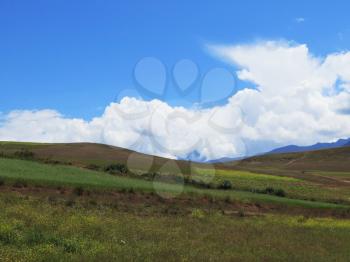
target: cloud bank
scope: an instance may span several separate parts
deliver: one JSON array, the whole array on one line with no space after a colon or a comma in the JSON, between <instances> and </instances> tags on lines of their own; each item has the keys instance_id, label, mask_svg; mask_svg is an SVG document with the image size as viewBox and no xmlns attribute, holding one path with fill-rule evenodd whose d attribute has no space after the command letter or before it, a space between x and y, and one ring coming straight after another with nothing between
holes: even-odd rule
<instances>
[{"instance_id":1,"label":"cloud bank","mask_svg":"<svg viewBox=\"0 0 350 262\"><path fill-rule=\"evenodd\" d=\"M230 97L225 105L208 108L194 108L172 107L159 100L145 101L127 96L119 102L108 105L102 115L89 121L66 118L56 111L52 110L28 111L14 111L2 116L0 123L0 140L51 142L99 142L132 149L142 152L173 158L185 158L192 154L201 160L225 157L235 157L267 150L275 146L290 144L306 145L321 141L331 141L341 138L350 137L350 52L335 53L322 57L315 57L309 51L306 45L298 45L282 42L263 42L252 45L210 46L211 53L235 65L238 69L236 73L238 78L246 83L247 87Z\"/></svg>"}]
</instances>

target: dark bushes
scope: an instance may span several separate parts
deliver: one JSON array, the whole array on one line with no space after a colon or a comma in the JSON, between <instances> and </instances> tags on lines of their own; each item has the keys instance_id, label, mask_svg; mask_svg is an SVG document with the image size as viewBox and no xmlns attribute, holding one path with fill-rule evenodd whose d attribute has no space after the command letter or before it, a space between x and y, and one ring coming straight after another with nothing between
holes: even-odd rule
<instances>
[{"instance_id":1,"label":"dark bushes","mask_svg":"<svg viewBox=\"0 0 350 262\"><path fill-rule=\"evenodd\" d=\"M232 185L230 181L226 180L225 180L219 185L218 189L220 189L227 190L232 189Z\"/></svg>"},{"instance_id":2,"label":"dark bushes","mask_svg":"<svg viewBox=\"0 0 350 262\"><path fill-rule=\"evenodd\" d=\"M109 165L104 168L104 171L109 173L112 174L127 174L129 171L126 165L122 164L121 164L117 163L119 164L113 164Z\"/></svg>"},{"instance_id":3,"label":"dark bushes","mask_svg":"<svg viewBox=\"0 0 350 262\"><path fill-rule=\"evenodd\" d=\"M261 190L259 189L253 189L252 191L253 193L257 193L273 195L281 197L285 197L286 196L286 192L282 189L276 189L272 187L268 187L266 188Z\"/></svg>"},{"instance_id":4,"label":"dark bushes","mask_svg":"<svg viewBox=\"0 0 350 262\"><path fill-rule=\"evenodd\" d=\"M225 180L220 184L216 186L215 184L211 183L207 183L203 181L199 180L192 179L186 178L184 180L186 184L189 184L197 187L209 189L217 189L228 190L233 188L231 182L227 180Z\"/></svg>"},{"instance_id":5,"label":"dark bushes","mask_svg":"<svg viewBox=\"0 0 350 262\"><path fill-rule=\"evenodd\" d=\"M199 180L191 179L187 177L184 178L184 183L187 184L189 184L193 186L201 188L212 189L216 188L214 184L204 182L204 181Z\"/></svg>"},{"instance_id":6,"label":"dark bushes","mask_svg":"<svg viewBox=\"0 0 350 262\"><path fill-rule=\"evenodd\" d=\"M281 197L285 197L286 195L285 191L282 189L277 189L274 193L276 194L274 195Z\"/></svg>"},{"instance_id":7,"label":"dark bushes","mask_svg":"<svg viewBox=\"0 0 350 262\"><path fill-rule=\"evenodd\" d=\"M270 195L274 194L274 190L275 192L274 188L270 187L268 187L265 189L265 193L267 194L271 194Z\"/></svg>"},{"instance_id":8,"label":"dark bushes","mask_svg":"<svg viewBox=\"0 0 350 262\"><path fill-rule=\"evenodd\" d=\"M14 153L14 157L17 158L26 160L30 160L34 159L34 153L30 151L27 149L23 149L19 151L17 151Z\"/></svg>"}]
</instances>

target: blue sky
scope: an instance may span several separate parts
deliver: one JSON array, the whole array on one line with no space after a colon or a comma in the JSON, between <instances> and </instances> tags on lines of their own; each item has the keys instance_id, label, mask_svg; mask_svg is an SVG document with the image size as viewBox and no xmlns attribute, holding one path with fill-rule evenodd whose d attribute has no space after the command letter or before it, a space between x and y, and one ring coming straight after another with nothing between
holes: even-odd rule
<instances>
[{"instance_id":1,"label":"blue sky","mask_svg":"<svg viewBox=\"0 0 350 262\"><path fill-rule=\"evenodd\" d=\"M149 56L159 58L169 71L180 59L190 59L198 65L201 73L216 67L225 67L232 71L232 66L221 61L207 52L205 48L207 44L231 44L250 43L263 39L285 39L299 43L306 43L313 54L322 55L342 50L348 50L350 45L350 5L348 1L104 1L55 1L36 1L2 0L0 4L0 90L0 111L5 113L15 109L41 109L52 108L69 117L77 117L87 119L100 115L108 104L115 99L122 90L135 88L135 84L132 73L137 62L144 57ZM177 91L169 91L168 96L162 97L166 102L177 98Z\"/></svg>"}]
</instances>

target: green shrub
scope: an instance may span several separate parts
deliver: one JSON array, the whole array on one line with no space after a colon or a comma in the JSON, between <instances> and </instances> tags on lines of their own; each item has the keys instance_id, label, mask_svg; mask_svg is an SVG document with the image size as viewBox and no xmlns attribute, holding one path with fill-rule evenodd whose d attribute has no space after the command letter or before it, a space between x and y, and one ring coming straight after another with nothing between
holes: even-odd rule
<instances>
[{"instance_id":1,"label":"green shrub","mask_svg":"<svg viewBox=\"0 0 350 262\"><path fill-rule=\"evenodd\" d=\"M232 185L230 181L226 180L224 180L219 186L218 188L220 189L227 190L232 189Z\"/></svg>"},{"instance_id":2,"label":"green shrub","mask_svg":"<svg viewBox=\"0 0 350 262\"><path fill-rule=\"evenodd\" d=\"M262 193L273 195L275 195L281 197L285 197L286 195L285 191L282 189L275 189L272 187L267 187Z\"/></svg>"},{"instance_id":3,"label":"green shrub","mask_svg":"<svg viewBox=\"0 0 350 262\"><path fill-rule=\"evenodd\" d=\"M207 183L201 180L191 179L187 177L186 176L183 180L185 184L189 184L196 187L210 189L214 189L215 187L215 185L211 183Z\"/></svg>"},{"instance_id":4,"label":"green shrub","mask_svg":"<svg viewBox=\"0 0 350 262\"><path fill-rule=\"evenodd\" d=\"M104 169L104 171L112 174L127 174L129 171L126 165L122 164L113 164L106 166Z\"/></svg>"}]
</instances>

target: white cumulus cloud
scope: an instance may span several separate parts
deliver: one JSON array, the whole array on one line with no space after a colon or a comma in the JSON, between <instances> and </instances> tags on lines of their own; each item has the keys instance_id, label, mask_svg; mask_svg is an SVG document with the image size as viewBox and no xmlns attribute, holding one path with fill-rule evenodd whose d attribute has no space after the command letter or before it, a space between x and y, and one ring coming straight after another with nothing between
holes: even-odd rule
<instances>
[{"instance_id":1,"label":"white cumulus cloud","mask_svg":"<svg viewBox=\"0 0 350 262\"><path fill-rule=\"evenodd\" d=\"M0 124L0 140L55 142L99 142L132 149L146 153L175 158L183 158L195 152L201 159L213 159L223 157L234 157L269 150L273 147L288 144L306 145L321 141L332 141L338 138L350 137L350 52L330 54L324 57L316 57L311 54L306 45L299 45L282 42L267 41L251 45L211 46L210 49L214 54L238 67L237 75L240 80L246 81L247 88L239 91L227 100L225 105L205 109L193 108L173 107L159 100L145 101L127 96L119 102L108 105L103 114L89 121L67 118L53 110L25 111L14 111L2 116Z\"/></svg>"}]
</instances>

